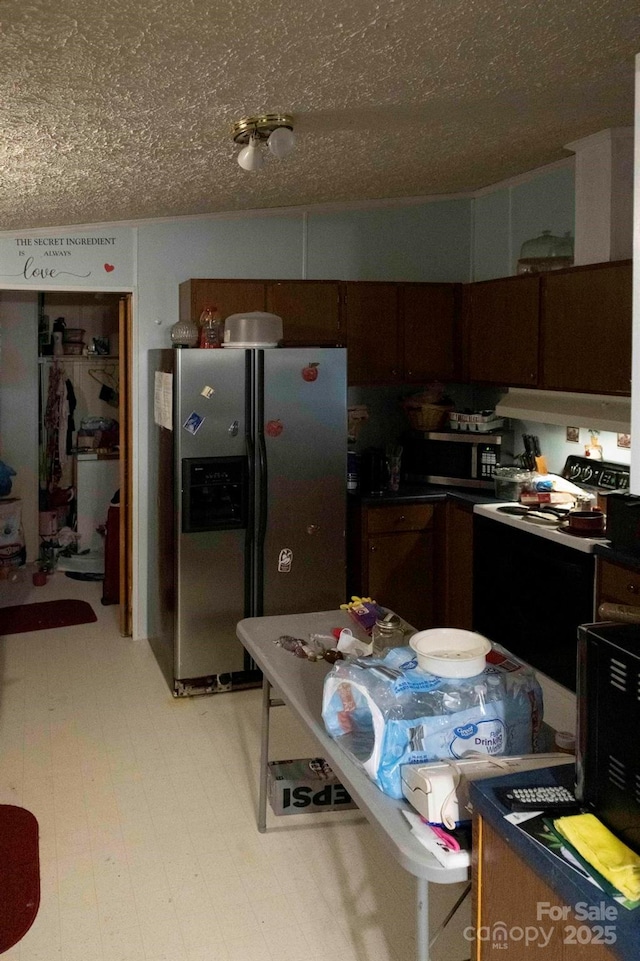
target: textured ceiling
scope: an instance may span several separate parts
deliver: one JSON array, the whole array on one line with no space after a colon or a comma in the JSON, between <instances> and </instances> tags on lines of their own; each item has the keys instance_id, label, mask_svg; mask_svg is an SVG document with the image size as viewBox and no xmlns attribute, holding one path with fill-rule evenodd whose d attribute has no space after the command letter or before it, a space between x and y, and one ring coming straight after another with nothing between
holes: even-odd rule
<instances>
[{"instance_id":1,"label":"textured ceiling","mask_svg":"<svg viewBox=\"0 0 640 961\"><path fill-rule=\"evenodd\" d=\"M377 3L360 0L100 0L5 0L0 7L0 230L175 216L260 208L433 195L478 188L569 155L562 145L608 127L633 124L634 55L640 51L639 0L387 0ZM293 113L298 144L294 153L284 160L270 159L262 172L246 173L235 163L231 129L232 121L263 111Z\"/></svg>"}]
</instances>

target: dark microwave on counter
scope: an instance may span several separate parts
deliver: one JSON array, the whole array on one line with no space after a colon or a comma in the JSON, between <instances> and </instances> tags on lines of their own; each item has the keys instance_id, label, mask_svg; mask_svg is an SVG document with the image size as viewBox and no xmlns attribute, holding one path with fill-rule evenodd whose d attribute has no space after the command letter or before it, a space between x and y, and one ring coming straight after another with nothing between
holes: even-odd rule
<instances>
[{"instance_id":1,"label":"dark microwave on counter","mask_svg":"<svg viewBox=\"0 0 640 961\"><path fill-rule=\"evenodd\" d=\"M430 483L466 487L494 489L495 466L512 463L513 439L509 432L479 434L454 431L420 432L413 431L403 439L403 476L407 483Z\"/></svg>"}]
</instances>

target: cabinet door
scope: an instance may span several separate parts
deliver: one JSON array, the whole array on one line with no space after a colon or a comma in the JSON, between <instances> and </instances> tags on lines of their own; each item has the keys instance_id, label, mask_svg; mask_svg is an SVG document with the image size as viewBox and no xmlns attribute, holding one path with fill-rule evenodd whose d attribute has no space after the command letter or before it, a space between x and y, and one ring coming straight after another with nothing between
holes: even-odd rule
<instances>
[{"instance_id":1,"label":"cabinet door","mask_svg":"<svg viewBox=\"0 0 640 961\"><path fill-rule=\"evenodd\" d=\"M380 507L371 507L367 509L366 514L367 531L369 535L384 533L396 533L402 531L412 531L426 529L433 524L435 510L434 505L422 503L409 503L400 505L387 505Z\"/></svg>"},{"instance_id":2,"label":"cabinet door","mask_svg":"<svg viewBox=\"0 0 640 961\"><path fill-rule=\"evenodd\" d=\"M382 606L390 608L419 630L433 627L433 532L429 530L416 530L394 533L381 533L370 536L368 540L368 595L376 599Z\"/></svg>"},{"instance_id":3,"label":"cabinet door","mask_svg":"<svg viewBox=\"0 0 640 961\"><path fill-rule=\"evenodd\" d=\"M541 323L542 357L541 386L545 388L583 392L631 394L632 276L631 262L621 262L593 265L544 274L542 280L542 318Z\"/></svg>"},{"instance_id":4,"label":"cabinet door","mask_svg":"<svg viewBox=\"0 0 640 961\"><path fill-rule=\"evenodd\" d=\"M402 363L405 381L423 383L433 378L450 381L456 376L459 367L457 349L460 340L458 327L461 284L414 284L406 283L399 286L400 314L403 328L402 337Z\"/></svg>"},{"instance_id":5,"label":"cabinet door","mask_svg":"<svg viewBox=\"0 0 640 961\"><path fill-rule=\"evenodd\" d=\"M436 517L437 522L436 565L439 573L436 584L436 597L438 621L450 627L472 631L473 623L473 509L471 504L448 500L446 504L439 507Z\"/></svg>"},{"instance_id":6,"label":"cabinet door","mask_svg":"<svg viewBox=\"0 0 640 961\"><path fill-rule=\"evenodd\" d=\"M205 306L213 305L217 306L223 319L235 313L247 311L266 311L266 285L264 281L256 280L195 279L180 284L180 318L198 321L201 313Z\"/></svg>"},{"instance_id":7,"label":"cabinet door","mask_svg":"<svg viewBox=\"0 0 640 961\"><path fill-rule=\"evenodd\" d=\"M286 346L322 345L327 346L344 346L345 340L342 332L340 310L340 284L336 281L275 281L267 284L267 310L281 316L283 320L283 341Z\"/></svg>"},{"instance_id":8,"label":"cabinet door","mask_svg":"<svg viewBox=\"0 0 640 961\"><path fill-rule=\"evenodd\" d=\"M467 324L469 377L473 381L513 386L537 386L538 376L539 276L528 275L474 283L469 291Z\"/></svg>"},{"instance_id":9,"label":"cabinet door","mask_svg":"<svg viewBox=\"0 0 640 961\"><path fill-rule=\"evenodd\" d=\"M371 282L346 282L344 286L345 309L347 330L348 362L348 384L364 385L393 384L401 382L399 342L398 311L398 285L393 283Z\"/></svg>"},{"instance_id":10,"label":"cabinet door","mask_svg":"<svg viewBox=\"0 0 640 961\"><path fill-rule=\"evenodd\" d=\"M597 609L604 603L621 605L625 608L629 607L637 610L640 619L640 570L615 563L599 557L597 561Z\"/></svg>"},{"instance_id":11,"label":"cabinet door","mask_svg":"<svg viewBox=\"0 0 640 961\"><path fill-rule=\"evenodd\" d=\"M561 897L532 870L484 818L476 816L473 822L472 916L475 920L476 939L472 953L473 961L495 961L496 956L517 961L533 958L546 961L613 961L617 955L608 950L603 941L602 925L594 925L592 938L584 921L578 920L569 905L565 906ZM538 917L541 905L566 911L565 920L550 920L548 916ZM586 943L581 937L574 937L575 933L587 935ZM526 931L530 932L528 940L523 937Z\"/></svg>"}]
</instances>

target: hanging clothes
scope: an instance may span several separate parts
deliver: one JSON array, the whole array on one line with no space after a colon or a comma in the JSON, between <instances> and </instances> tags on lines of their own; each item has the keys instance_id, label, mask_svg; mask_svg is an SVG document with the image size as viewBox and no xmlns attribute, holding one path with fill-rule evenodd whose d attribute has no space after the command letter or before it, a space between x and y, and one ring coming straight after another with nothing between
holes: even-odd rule
<instances>
[{"instance_id":1,"label":"hanging clothes","mask_svg":"<svg viewBox=\"0 0 640 961\"><path fill-rule=\"evenodd\" d=\"M71 380L67 379L65 384L67 396L68 415L67 419L66 438L66 454L71 455L73 447L73 434L75 430L75 424L73 415L77 405L74 389Z\"/></svg>"},{"instance_id":2,"label":"hanging clothes","mask_svg":"<svg viewBox=\"0 0 640 961\"><path fill-rule=\"evenodd\" d=\"M68 458L66 446L67 424L69 413L69 405L63 368L55 361L50 367L47 402L44 421L47 433L46 450L46 476L47 486L49 490L58 485L61 479L63 470L67 463Z\"/></svg>"}]
</instances>

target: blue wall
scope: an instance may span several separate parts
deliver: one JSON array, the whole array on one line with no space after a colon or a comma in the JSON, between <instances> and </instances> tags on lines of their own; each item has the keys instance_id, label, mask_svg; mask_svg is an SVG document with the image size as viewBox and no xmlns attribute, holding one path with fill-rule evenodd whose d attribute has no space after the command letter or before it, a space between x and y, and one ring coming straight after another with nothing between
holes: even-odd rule
<instances>
[{"instance_id":1,"label":"blue wall","mask_svg":"<svg viewBox=\"0 0 640 961\"><path fill-rule=\"evenodd\" d=\"M522 243L539 235L546 229L556 236L563 236L568 232L574 235L575 201L574 165L570 163L565 166L551 168L514 185L499 187L476 198L473 202L473 280L483 280L515 274Z\"/></svg>"},{"instance_id":2,"label":"blue wall","mask_svg":"<svg viewBox=\"0 0 640 961\"><path fill-rule=\"evenodd\" d=\"M463 199L404 206L308 215L307 279L379 280L451 282L469 279L471 266L471 220L472 200Z\"/></svg>"}]
</instances>

